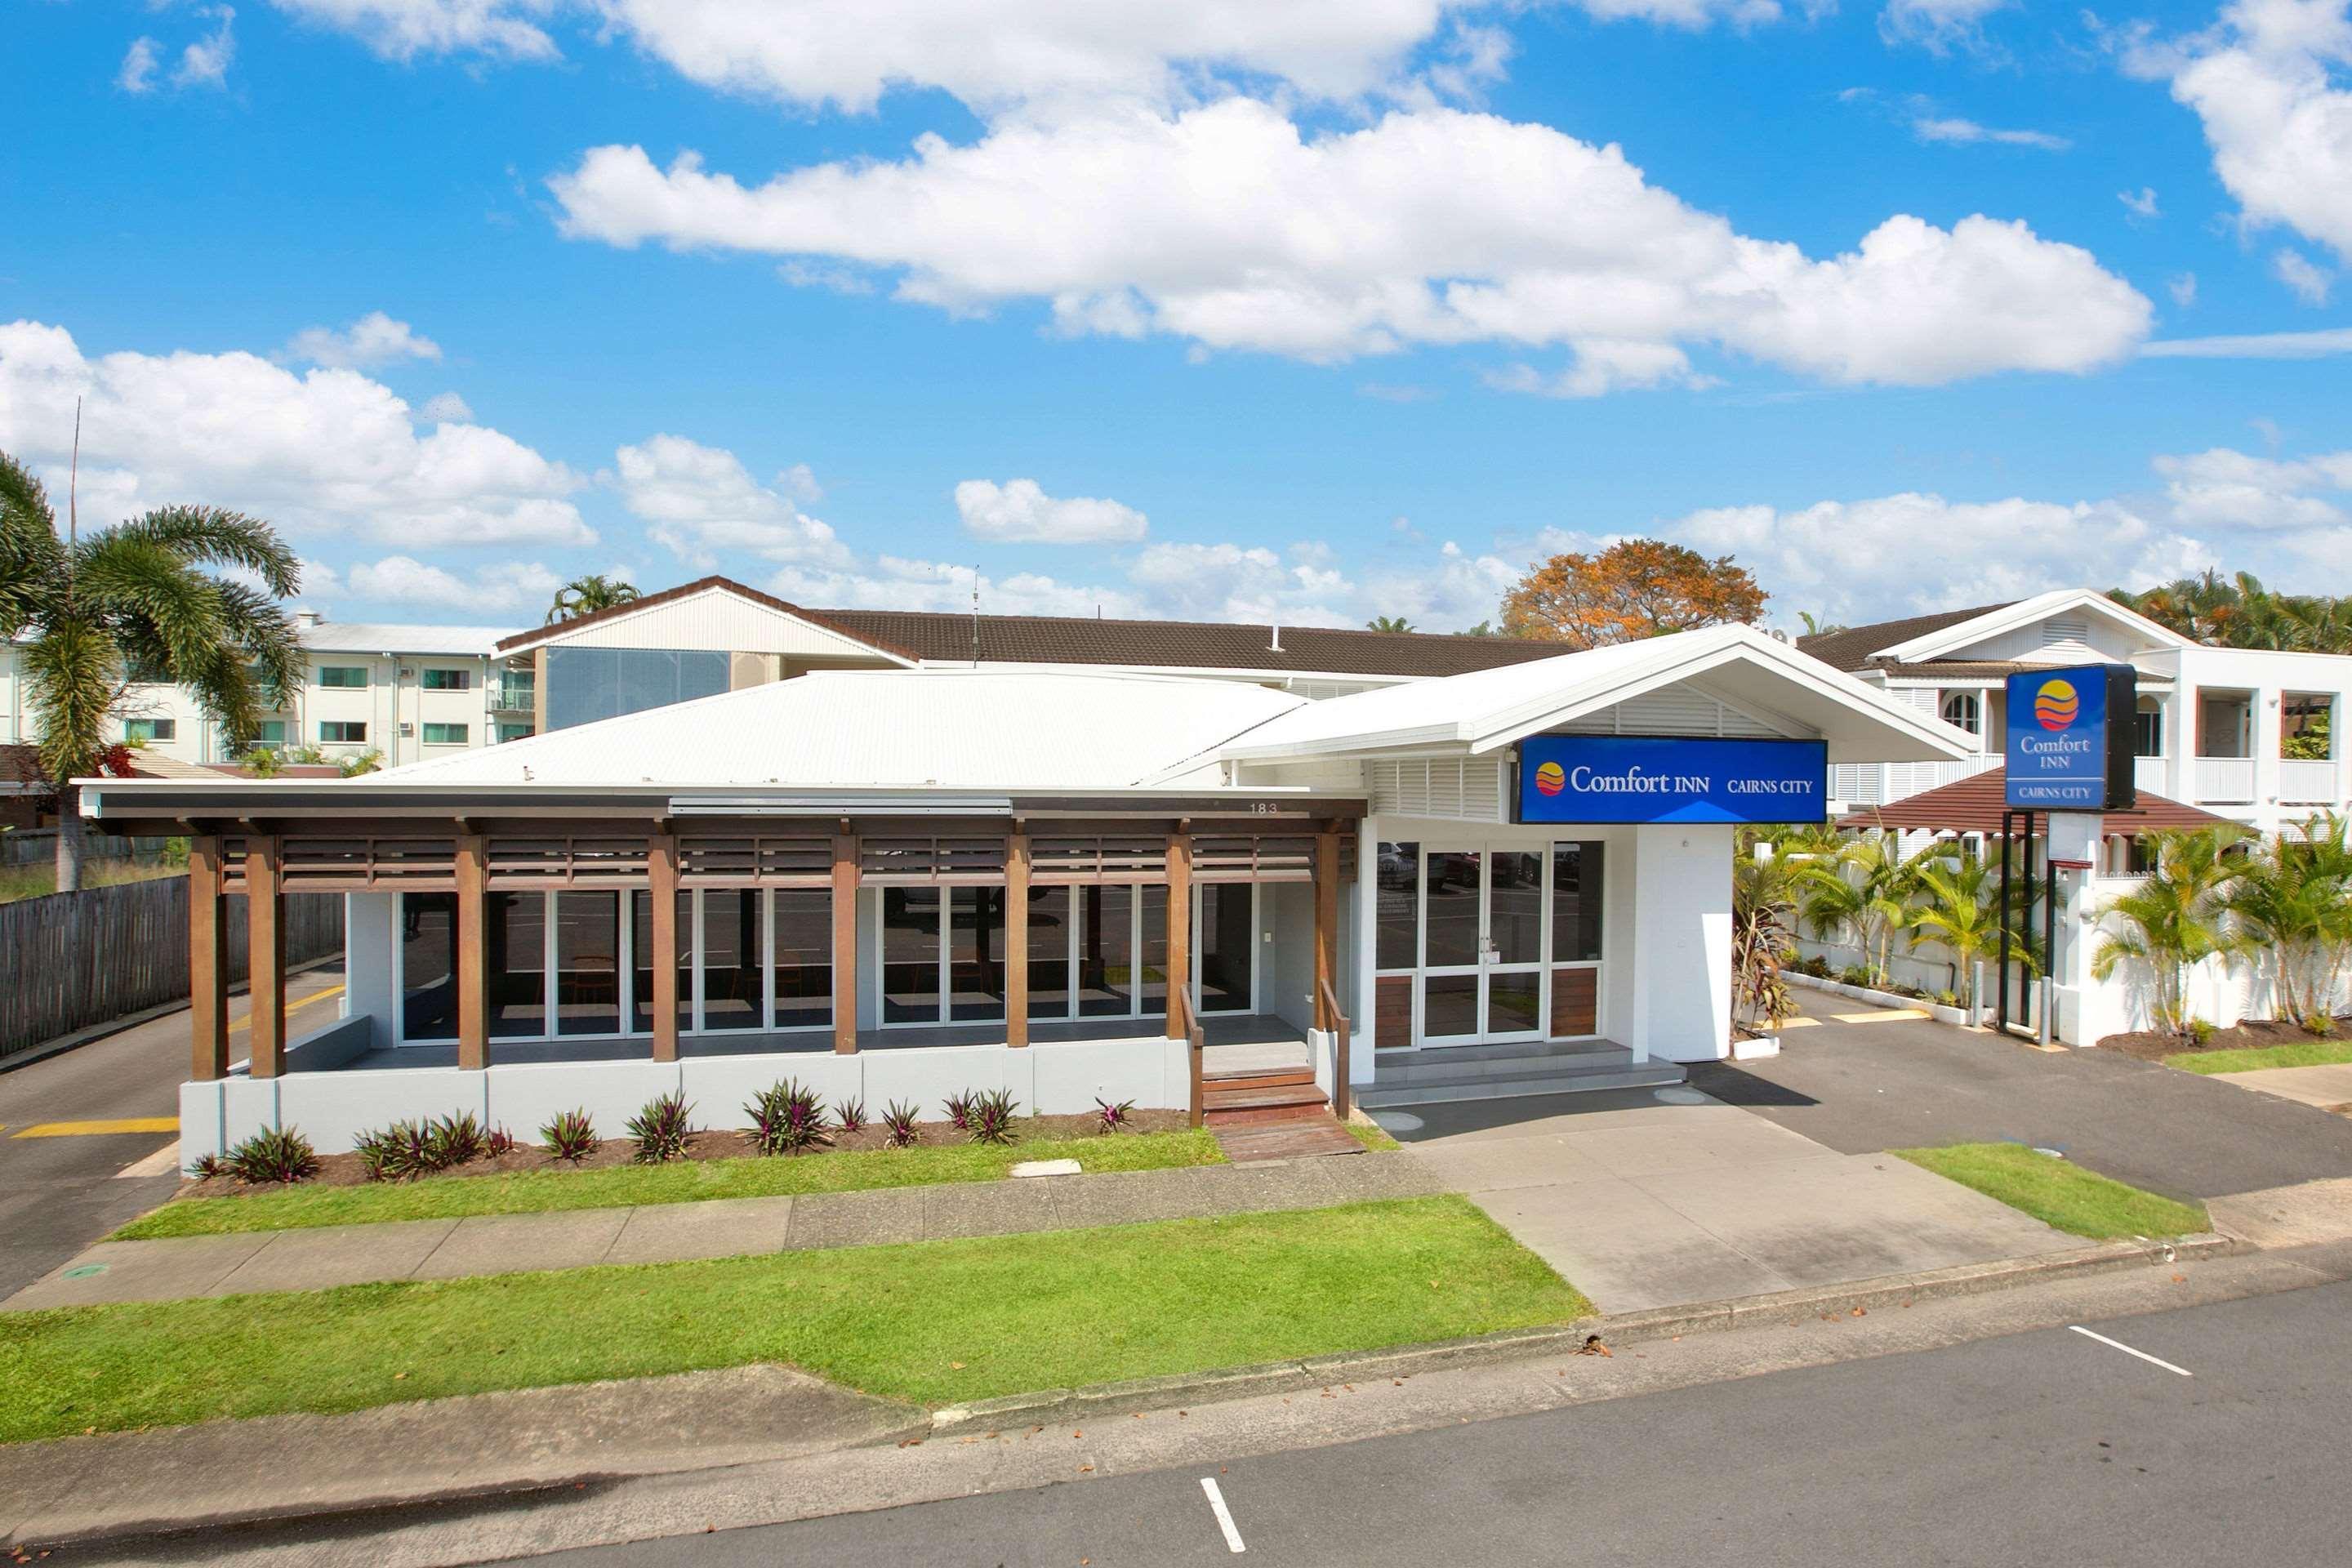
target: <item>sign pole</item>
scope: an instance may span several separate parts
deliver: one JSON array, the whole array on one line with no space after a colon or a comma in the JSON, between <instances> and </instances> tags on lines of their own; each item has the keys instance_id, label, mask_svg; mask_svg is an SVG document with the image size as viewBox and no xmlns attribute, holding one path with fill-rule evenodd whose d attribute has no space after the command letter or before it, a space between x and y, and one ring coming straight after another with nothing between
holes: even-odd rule
<instances>
[{"instance_id":1,"label":"sign pole","mask_svg":"<svg viewBox=\"0 0 2352 1568\"><path fill-rule=\"evenodd\" d=\"M2011 957L2011 935L2009 916L2011 899L2011 841L2015 813L2004 807L2000 824L2000 919L1996 999L1996 1022L1999 1032L2007 1035L2009 1021L2008 992Z\"/></svg>"}]
</instances>

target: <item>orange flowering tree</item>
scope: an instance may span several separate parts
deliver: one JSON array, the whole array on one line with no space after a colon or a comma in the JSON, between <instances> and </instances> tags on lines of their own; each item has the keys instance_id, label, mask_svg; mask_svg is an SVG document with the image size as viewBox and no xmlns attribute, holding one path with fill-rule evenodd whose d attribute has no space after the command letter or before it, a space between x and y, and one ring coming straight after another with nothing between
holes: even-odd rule
<instances>
[{"instance_id":1,"label":"orange flowering tree","mask_svg":"<svg viewBox=\"0 0 2352 1568\"><path fill-rule=\"evenodd\" d=\"M1510 636L1564 642L1580 648L1622 643L1667 633L1732 622L1753 623L1761 617L1768 595L1749 572L1727 556L1710 560L1687 547L1638 537L1619 542L1594 554L1563 553L1534 566L1507 594L1502 605L1503 628Z\"/></svg>"}]
</instances>

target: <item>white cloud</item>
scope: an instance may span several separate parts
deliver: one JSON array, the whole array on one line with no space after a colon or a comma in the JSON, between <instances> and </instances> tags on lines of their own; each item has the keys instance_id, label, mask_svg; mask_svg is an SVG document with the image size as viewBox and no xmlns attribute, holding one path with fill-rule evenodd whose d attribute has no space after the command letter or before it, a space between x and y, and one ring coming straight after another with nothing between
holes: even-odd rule
<instances>
[{"instance_id":1,"label":"white cloud","mask_svg":"<svg viewBox=\"0 0 2352 1568\"><path fill-rule=\"evenodd\" d=\"M1890 0L1880 15L1879 31L1889 44L1917 44L1941 55L1956 47L1980 49L1986 47L1982 26L1985 17L2011 5L2015 0Z\"/></svg>"},{"instance_id":2,"label":"white cloud","mask_svg":"<svg viewBox=\"0 0 2352 1568\"><path fill-rule=\"evenodd\" d=\"M1791 245L1750 238L1650 184L1617 148L1585 144L1548 127L1441 109L1393 113L1357 130L1309 137L1273 105L1238 97L1170 117L1137 110L1052 121L1010 121L968 146L925 135L908 160L808 166L749 189L688 153L663 171L639 147L601 146L551 182L567 235L626 247L644 243L806 256L897 271L898 298L959 311L1040 299L1063 331L1129 336L1165 332L1210 349L1254 349L1323 362L1425 344L1496 342L1526 349L1604 339L1649 344L1715 342L1789 369L1834 381L1923 384L2008 369L2081 371L2122 356L2146 333L2149 302L2078 247L2042 240L2023 225L1973 216L1945 230L1906 215L1887 219L1851 253L1815 261Z\"/></svg>"},{"instance_id":3,"label":"white cloud","mask_svg":"<svg viewBox=\"0 0 2352 1568\"><path fill-rule=\"evenodd\" d=\"M790 601L814 608L851 607L969 612L972 607L975 574L970 566L884 555L865 565L837 571L789 566L769 580L768 590ZM978 576L980 607L983 613L1147 618L1152 612L1140 598L1123 589L1066 583L1047 575L1023 572L1001 577L982 574Z\"/></svg>"},{"instance_id":4,"label":"white cloud","mask_svg":"<svg viewBox=\"0 0 2352 1568\"><path fill-rule=\"evenodd\" d=\"M445 391L427 399L419 410L423 417L439 423L464 423L472 421L475 416L468 404L460 395L453 391Z\"/></svg>"},{"instance_id":5,"label":"white cloud","mask_svg":"<svg viewBox=\"0 0 2352 1568\"><path fill-rule=\"evenodd\" d=\"M964 528L975 537L992 542L1036 542L1067 544L1134 543L1144 539L1149 525L1145 514L1115 500L1091 498L1058 499L1046 495L1034 479L1014 479L1001 486L987 479L967 479L955 486L954 500Z\"/></svg>"},{"instance_id":6,"label":"white cloud","mask_svg":"<svg viewBox=\"0 0 2352 1568\"><path fill-rule=\"evenodd\" d=\"M2173 98L2198 113L2213 155L2215 170L2250 228L2283 224L2352 262L2352 90L2337 81L2336 73L2352 65L2352 0L2231 0L2213 27L2184 38L2165 41L2133 34L2125 47L2125 68L2141 76L2169 80Z\"/></svg>"},{"instance_id":7,"label":"white cloud","mask_svg":"<svg viewBox=\"0 0 2352 1568\"><path fill-rule=\"evenodd\" d=\"M443 352L435 341L415 333L407 322L392 319L379 309L361 318L341 331L320 326L305 328L290 340L282 354L288 361L341 368L373 368L408 359L439 361Z\"/></svg>"},{"instance_id":8,"label":"white cloud","mask_svg":"<svg viewBox=\"0 0 2352 1568\"><path fill-rule=\"evenodd\" d=\"M211 18L215 25L212 33L184 47L172 75L173 85L182 88L199 87L225 89L227 71L235 58L235 43L232 30L235 13L231 6L222 5L202 9L199 14Z\"/></svg>"},{"instance_id":9,"label":"white cloud","mask_svg":"<svg viewBox=\"0 0 2352 1568\"><path fill-rule=\"evenodd\" d=\"M2225 447L2197 454L2158 457L2154 467L2167 480L2167 491L2176 518L2186 526L2280 531L2339 527L2352 521L2340 506L2321 498L2352 491L2352 450L2289 461L2252 456Z\"/></svg>"},{"instance_id":10,"label":"white cloud","mask_svg":"<svg viewBox=\"0 0 2352 1568\"><path fill-rule=\"evenodd\" d=\"M117 87L123 91L133 94L152 92L159 68L158 44L152 37L139 37L130 45L115 79Z\"/></svg>"},{"instance_id":11,"label":"white cloud","mask_svg":"<svg viewBox=\"0 0 2352 1568\"><path fill-rule=\"evenodd\" d=\"M2298 332L2216 336L2150 342L2140 350L2144 357L2234 358L2302 360L2352 353L2352 328Z\"/></svg>"},{"instance_id":12,"label":"white cloud","mask_svg":"<svg viewBox=\"0 0 2352 1568\"><path fill-rule=\"evenodd\" d=\"M555 9L554 0L271 0L277 7L307 21L353 35L383 57L397 60L463 52L506 59L553 59L561 53L541 25Z\"/></svg>"},{"instance_id":13,"label":"white cloud","mask_svg":"<svg viewBox=\"0 0 2352 1568\"><path fill-rule=\"evenodd\" d=\"M804 465L779 476L782 490L761 485L733 453L669 434L657 434L636 445L621 447L616 453L617 485L624 505L648 524L648 537L700 568L715 566L721 552L740 552L772 561L836 568L847 564L850 555L829 525L803 512L787 490L802 490L814 483Z\"/></svg>"},{"instance_id":14,"label":"white cloud","mask_svg":"<svg viewBox=\"0 0 2352 1568\"><path fill-rule=\"evenodd\" d=\"M1329 563L1329 552L1311 543L1294 544L1285 555L1268 547L1223 543L1164 542L1147 547L1130 568L1129 578L1161 614L1185 618L1329 626L1357 626L1362 618L1337 607L1351 592L1347 579Z\"/></svg>"},{"instance_id":15,"label":"white cloud","mask_svg":"<svg viewBox=\"0 0 2352 1568\"><path fill-rule=\"evenodd\" d=\"M82 397L83 514L103 497L100 521L169 502L195 501L238 508L289 527L397 541L408 548L458 544L590 543L595 537L567 497L583 483L572 471L499 431L472 424L444 424L420 436L407 404L383 385L352 369L315 368L302 374L247 353L151 354L124 351L89 359L64 328L20 320L0 327L0 447L54 470L69 456L76 396Z\"/></svg>"},{"instance_id":16,"label":"white cloud","mask_svg":"<svg viewBox=\"0 0 2352 1568\"><path fill-rule=\"evenodd\" d=\"M1717 384L1714 378L1695 374L1686 354L1674 344L1605 339L1581 339L1571 343L1574 358L1570 368L1548 376L1523 363L1485 374L1481 379L1496 390L1569 399L1592 398L1623 389L1653 389L1675 385L1703 388Z\"/></svg>"},{"instance_id":17,"label":"white cloud","mask_svg":"<svg viewBox=\"0 0 2352 1568\"><path fill-rule=\"evenodd\" d=\"M2194 272L2182 272L2168 281L2167 289L2175 305L2185 310L2194 306L2198 294L2198 280ZM2148 345L2149 350L2156 345Z\"/></svg>"},{"instance_id":18,"label":"white cloud","mask_svg":"<svg viewBox=\"0 0 2352 1568\"><path fill-rule=\"evenodd\" d=\"M2024 146L2048 151L2065 151L2073 145L2068 138L2032 130L1991 128L1964 118L1922 115L1913 121L1913 132L1923 142L1950 144L1990 143ZM2125 197L2127 205L2132 205L2130 197Z\"/></svg>"},{"instance_id":19,"label":"white cloud","mask_svg":"<svg viewBox=\"0 0 2352 1568\"><path fill-rule=\"evenodd\" d=\"M394 555L375 563L353 564L345 575L344 587L351 596L364 600L458 609L470 613L509 612L551 599L562 582L554 573L538 563L512 562L468 568L461 575L407 555Z\"/></svg>"},{"instance_id":20,"label":"white cloud","mask_svg":"<svg viewBox=\"0 0 2352 1568\"><path fill-rule=\"evenodd\" d=\"M2297 251L2282 247L2273 254L2271 269L2274 277L2290 289L2305 306L2324 307L2327 302L2335 278L2334 272L2315 264Z\"/></svg>"},{"instance_id":21,"label":"white cloud","mask_svg":"<svg viewBox=\"0 0 2352 1568\"><path fill-rule=\"evenodd\" d=\"M2117 193L2117 199L2133 217L2146 221L2154 221L2161 216L2157 191L2150 187L2144 187L2137 193L2126 191Z\"/></svg>"}]
</instances>

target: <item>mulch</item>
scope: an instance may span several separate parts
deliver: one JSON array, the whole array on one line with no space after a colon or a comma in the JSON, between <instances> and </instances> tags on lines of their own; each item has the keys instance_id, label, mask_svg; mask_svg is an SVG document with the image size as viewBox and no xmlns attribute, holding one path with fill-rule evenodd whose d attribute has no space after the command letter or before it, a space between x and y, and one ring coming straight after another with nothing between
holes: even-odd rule
<instances>
[{"instance_id":1,"label":"mulch","mask_svg":"<svg viewBox=\"0 0 2352 1568\"><path fill-rule=\"evenodd\" d=\"M2142 1031L2105 1037L2097 1042L2098 1048L2111 1050L2143 1060L2160 1061L2167 1057L2237 1049L2260 1048L2313 1040L2302 1026L2285 1021L2249 1020L2227 1028L2216 1028L2202 1046L2191 1036L2156 1031ZM2337 1016L2335 1033L2326 1038L2352 1038L2352 1016Z\"/></svg>"},{"instance_id":2,"label":"mulch","mask_svg":"<svg viewBox=\"0 0 2352 1568\"><path fill-rule=\"evenodd\" d=\"M557 1159L536 1143L522 1143L502 1155L480 1158L416 1179L429 1182L522 1172L610 1168L633 1163L637 1146L635 1141L624 1137L607 1139L577 1163ZM1022 1118L1015 1124L1015 1144L1103 1136L1097 1115L1088 1113ZM750 1131L704 1131L688 1134L684 1159L700 1161L759 1157ZM805 1153L778 1158L821 1159L830 1153L888 1149L887 1134L877 1122L853 1132L832 1130L829 1143ZM184 1181L174 1198L245 1196L287 1190L283 1184L245 1184L224 1174L202 1181ZM359 1186L371 1181L359 1154L345 1152L320 1156L320 1172L302 1186ZM1179 1131L1189 1127L1188 1112L1171 1110L1130 1110L1121 1133ZM947 1121L918 1122L919 1146L953 1145L971 1141Z\"/></svg>"}]
</instances>

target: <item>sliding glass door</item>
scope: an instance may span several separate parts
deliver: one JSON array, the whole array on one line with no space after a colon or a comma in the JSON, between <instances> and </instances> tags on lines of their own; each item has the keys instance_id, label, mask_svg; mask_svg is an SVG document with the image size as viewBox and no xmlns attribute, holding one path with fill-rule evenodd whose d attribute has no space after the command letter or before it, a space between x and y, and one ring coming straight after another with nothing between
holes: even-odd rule
<instances>
[{"instance_id":1,"label":"sliding glass door","mask_svg":"<svg viewBox=\"0 0 2352 1568\"><path fill-rule=\"evenodd\" d=\"M1596 1032L1601 901L1601 843L1509 844L1393 841L1379 845L1374 897L1375 1005L1381 1048L1586 1037Z\"/></svg>"}]
</instances>

